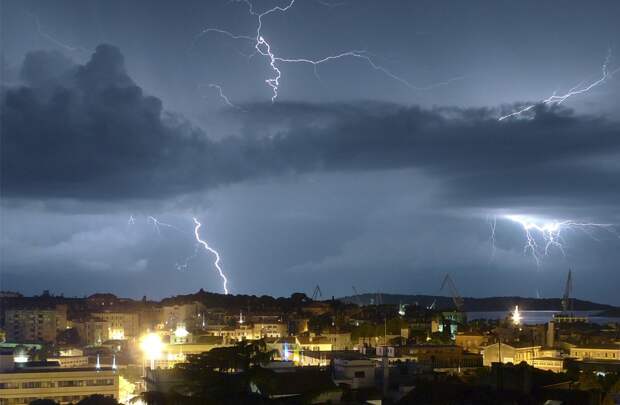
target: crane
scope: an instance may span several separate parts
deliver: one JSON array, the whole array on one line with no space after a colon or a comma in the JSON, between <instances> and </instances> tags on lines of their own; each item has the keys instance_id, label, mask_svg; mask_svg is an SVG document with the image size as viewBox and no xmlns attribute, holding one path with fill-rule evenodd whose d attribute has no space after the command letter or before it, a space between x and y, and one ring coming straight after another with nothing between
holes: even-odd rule
<instances>
[{"instance_id":1,"label":"crane","mask_svg":"<svg viewBox=\"0 0 620 405\"><path fill-rule=\"evenodd\" d=\"M453 302L455 306L458 311L462 311L464 303L463 298L459 294L455 284L451 277L449 273L444 277L440 290L443 291L446 286L448 286ZM430 306L434 306L435 302Z\"/></svg>"},{"instance_id":2,"label":"crane","mask_svg":"<svg viewBox=\"0 0 620 405\"><path fill-rule=\"evenodd\" d=\"M562 306L563 312L567 313L569 310L570 300L570 296L572 292L572 271L570 268L569 270L566 282L564 294L561 302Z\"/></svg>"},{"instance_id":3,"label":"crane","mask_svg":"<svg viewBox=\"0 0 620 405\"><path fill-rule=\"evenodd\" d=\"M312 299L313 301L316 300L317 296L320 297L322 297L322 292L318 284L317 284L312 295Z\"/></svg>"}]
</instances>

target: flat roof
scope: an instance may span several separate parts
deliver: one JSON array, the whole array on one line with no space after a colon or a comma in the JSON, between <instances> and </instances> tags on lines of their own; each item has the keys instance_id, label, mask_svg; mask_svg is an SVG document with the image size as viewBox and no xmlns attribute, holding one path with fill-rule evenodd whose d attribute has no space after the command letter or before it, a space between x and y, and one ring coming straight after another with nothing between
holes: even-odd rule
<instances>
[{"instance_id":1,"label":"flat roof","mask_svg":"<svg viewBox=\"0 0 620 405\"><path fill-rule=\"evenodd\" d=\"M7 370L0 373L0 376L6 374L15 374L38 373L56 373L85 372L89 371L93 372L112 371L116 371L110 367L101 367L99 370L94 367L69 368L55 367L50 367L48 368L18 368L11 370Z\"/></svg>"},{"instance_id":2,"label":"flat roof","mask_svg":"<svg viewBox=\"0 0 620 405\"><path fill-rule=\"evenodd\" d=\"M369 360L369 357L357 351L344 350L342 351L303 351L302 353L304 357L318 358L350 360Z\"/></svg>"},{"instance_id":3,"label":"flat roof","mask_svg":"<svg viewBox=\"0 0 620 405\"><path fill-rule=\"evenodd\" d=\"M620 344L591 344L593 345L579 346L574 347L571 349L577 349L606 350L604 349L620 350Z\"/></svg>"}]
</instances>

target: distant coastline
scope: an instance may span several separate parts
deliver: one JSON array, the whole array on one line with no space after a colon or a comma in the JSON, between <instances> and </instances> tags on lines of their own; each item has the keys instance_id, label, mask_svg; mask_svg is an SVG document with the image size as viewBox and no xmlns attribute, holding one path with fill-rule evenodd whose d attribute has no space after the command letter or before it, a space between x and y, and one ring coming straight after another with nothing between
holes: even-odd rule
<instances>
[{"instance_id":1,"label":"distant coastline","mask_svg":"<svg viewBox=\"0 0 620 405\"><path fill-rule=\"evenodd\" d=\"M482 298L464 297L464 310L473 312L500 311L511 309L517 304L521 310L538 311L560 311L562 307L560 298L530 298L514 296L508 297L488 297ZM454 305L451 297L444 296L422 295L382 294L374 294L367 293L354 296L348 296L340 298L341 301L366 305L381 303L394 305L403 304L409 305L416 304L427 308L435 302L434 307L440 309L453 309ZM587 300L571 299L571 308L576 311L609 311L617 315L601 315L604 316L620 316L620 308L611 305L592 302Z\"/></svg>"}]
</instances>

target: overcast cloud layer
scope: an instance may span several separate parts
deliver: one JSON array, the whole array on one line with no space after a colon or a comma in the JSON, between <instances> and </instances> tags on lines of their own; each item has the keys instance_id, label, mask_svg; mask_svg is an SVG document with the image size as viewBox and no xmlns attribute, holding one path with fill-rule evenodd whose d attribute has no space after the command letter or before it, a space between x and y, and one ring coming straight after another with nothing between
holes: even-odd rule
<instances>
[{"instance_id":1,"label":"overcast cloud layer","mask_svg":"<svg viewBox=\"0 0 620 405\"><path fill-rule=\"evenodd\" d=\"M498 121L499 115L522 103L480 106L451 103L450 96L438 106L374 97L353 97L347 101L284 98L275 103L250 97L200 116L194 108L173 112L161 90L142 86L142 78L131 73L132 56L116 45L102 44L78 57L65 49L28 49L21 61L5 71L0 97L2 218L0 287L31 293L46 289L75 295L107 290L126 296L165 296L199 289L222 290L208 254L195 250L192 216L202 219L204 236L221 252L232 292L285 295L297 290L310 292L317 282L327 295L349 295L353 284L361 291L380 290L403 293L436 293L443 274L451 272L464 295L559 295L568 266L575 270L578 296L620 305L615 285L619 285L620 163L620 120L605 108L539 105L524 119ZM507 214L610 224L606 229L567 230L563 235L565 254L554 248L539 268L524 248L522 227L504 218ZM175 227L156 227L147 218L152 215ZM606 85L610 92L618 86L616 77ZM494 244L490 238L492 223L496 223ZM170 96L179 108L178 95Z\"/></svg>"}]
</instances>

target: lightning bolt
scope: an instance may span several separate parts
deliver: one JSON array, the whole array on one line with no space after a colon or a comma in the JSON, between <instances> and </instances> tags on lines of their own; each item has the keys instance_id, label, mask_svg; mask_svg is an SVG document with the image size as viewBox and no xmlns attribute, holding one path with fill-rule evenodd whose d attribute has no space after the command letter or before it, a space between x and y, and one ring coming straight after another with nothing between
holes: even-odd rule
<instances>
[{"instance_id":1,"label":"lightning bolt","mask_svg":"<svg viewBox=\"0 0 620 405\"><path fill-rule=\"evenodd\" d=\"M497 221L497 217L493 216L492 220L488 219L487 219L489 223L490 229L490 237L489 239L491 247L491 256L490 261L493 261L495 257L496 251L496 241L495 237Z\"/></svg>"},{"instance_id":2,"label":"lightning bolt","mask_svg":"<svg viewBox=\"0 0 620 405\"><path fill-rule=\"evenodd\" d=\"M584 80L572 88L564 94L558 96L555 91L551 96L543 100L538 104L549 105L559 105L571 97L583 94L604 83L615 74L620 71L620 67L619 67L612 71L609 70L609 65L611 61L611 49L609 49L602 67L602 74L600 78L586 85ZM500 116L497 120L501 121L513 117L519 117L523 114L533 109L537 104L531 104L530 104L506 115Z\"/></svg>"},{"instance_id":3,"label":"lightning bolt","mask_svg":"<svg viewBox=\"0 0 620 405\"><path fill-rule=\"evenodd\" d=\"M158 234L161 234L161 226L166 227L174 229L180 232L182 232L180 229L170 224L161 222L156 218L152 216L148 216L146 221L152 223L156 230L157 230Z\"/></svg>"},{"instance_id":4,"label":"lightning bolt","mask_svg":"<svg viewBox=\"0 0 620 405\"><path fill-rule=\"evenodd\" d=\"M227 287L228 280L220 266L220 256L217 251L210 247L208 243L200 238L199 231L202 225L194 216L193 220L195 225L194 231L194 235L197 242L201 245L208 251L214 255L215 257L214 265L223 281L223 287L225 294L229 294Z\"/></svg>"},{"instance_id":5,"label":"lightning bolt","mask_svg":"<svg viewBox=\"0 0 620 405\"><path fill-rule=\"evenodd\" d=\"M573 220L552 221L546 222L537 220L531 217L520 215L505 215L504 218L521 225L525 233L524 254L530 253L538 266L540 268L542 257L549 255L552 248L557 248L565 256L565 251L563 243L562 232L566 230L580 230L592 238L594 230L604 230L618 237L614 224L585 222L577 222ZM541 242L539 246L538 240Z\"/></svg>"},{"instance_id":6,"label":"lightning bolt","mask_svg":"<svg viewBox=\"0 0 620 405\"><path fill-rule=\"evenodd\" d=\"M31 16L34 20L36 25L38 34L42 37L46 39L56 45L68 51L73 52L78 51L88 53L90 51L82 47L77 46L72 46L59 40L51 35L43 29L42 25L41 25L39 17L35 14L27 12L27 14Z\"/></svg>"},{"instance_id":7,"label":"lightning bolt","mask_svg":"<svg viewBox=\"0 0 620 405\"><path fill-rule=\"evenodd\" d=\"M193 221L195 226L193 236L196 241L194 252L180 263L175 263L175 268L179 271L183 271L187 269L190 261L192 261L198 254L198 247L201 245L209 252L215 256L214 265L223 281L223 289L225 294L229 294L228 287L227 289L228 280L221 267L220 262L221 261L219 253L208 245L208 243L200 238L199 231L202 225L194 216ZM153 216L147 216L147 222L152 224L160 236L161 234L161 227L165 227L173 229L185 235L189 234L171 224L162 222ZM132 214L130 217L128 224L133 224L136 222Z\"/></svg>"},{"instance_id":8,"label":"lightning bolt","mask_svg":"<svg viewBox=\"0 0 620 405\"><path fill-rule=\"evenodd\" d=\"M229 106L234 108L241 109L241 108L231 102L229 98L224 94L222 87L218 84L217 84L212 83L207 86L211 88L217 89L220 98Z\"/></svg>"},{"instance_id":9,"label":"lightning bolt","mask_svg":"<svg viewBox=\"0 0 620 405\"><path fill-rule=\"evenodd\" d=\"M414 85L405 79L395 74L386 68L376 63L369 55L367 51L361 50L352 50L329 56L318 59L300 58L287 58L278 56L273 52L271 43L262 35L263 18L273 13L285 13L294 6L296 0L290 0L288 4L284 6L276 6L261 13L255 11L250 0L238 0L235 2L242 2L247 5L249 14L257 18L256 36L244 35L239 35L223 29L210 27L205 29L198 34L194 40L194 44L197 39L210 33L215 33L223 35L235 40L243 40L248 41L253 44L255 51L250 57L259 54L267 59L273 75L264 81L271 88L272 94L271 101L274 103L278 96L278 91L280 87L280 80L282 77L282 72L279 67L282 64L309 64L313 66L315 75L318 79L318 73L317 69L319 65L335 60L346 58L354 58L359 59L367 63L371 68L400 83L412 90L428 90L437 87L447 85L457 80L461 80L463 77L459 76L442 82L423 87L419 87ZM321 2L320 4L328 5Z\"/></svg>"}]
</instances>

